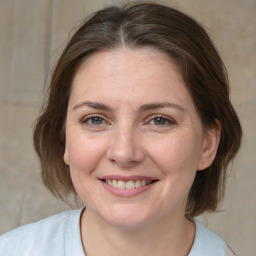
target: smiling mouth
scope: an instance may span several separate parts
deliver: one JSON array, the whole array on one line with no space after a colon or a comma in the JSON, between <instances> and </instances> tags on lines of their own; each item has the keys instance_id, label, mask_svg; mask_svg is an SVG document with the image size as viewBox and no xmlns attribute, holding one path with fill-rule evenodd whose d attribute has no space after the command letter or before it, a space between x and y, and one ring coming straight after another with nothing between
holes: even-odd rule
<instances>
[{"instance_id":1,"label":"smiling mouth","mask_svg":"<svg viewBox=\"0 0 256 256\"><path fill-rule=\"evenodd\" d=\"M102 181L112 187L122 189L134 189L146 186L154 183L158 181L156 180L130 180L126 181L113 179L102 179Z\"/></svg>"}]
</instances>

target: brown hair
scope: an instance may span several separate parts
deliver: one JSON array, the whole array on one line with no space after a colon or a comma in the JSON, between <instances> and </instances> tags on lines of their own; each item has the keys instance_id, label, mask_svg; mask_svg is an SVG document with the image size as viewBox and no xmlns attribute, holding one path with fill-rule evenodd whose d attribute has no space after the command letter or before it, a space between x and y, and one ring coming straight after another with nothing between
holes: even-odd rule
<instances>
[{"instance_id":1,"label":"brown hair","mask_svg":"<svg viewBox=\"0 0 256 256\"><path fill-rule=\"evenodd\" d=\"M63 160L65 141L64 127L72 80L79 66L92 54L103 49L114 49L124 45L131 48L150 46L160 50L176 60L184 80L191 95L205 129L219 121L221 126L221 137L216 157L211 166L203 171L197 172L194 182L190 191L186 211L189 218L204 212L216 210L218 204L224 193L227 168L229 163L238 151L240 145L242 132L238 118L229 100L229 85L225 68L219 55L205 30L193 19L177 10L161 5L152 3L130 4L123 7L109 7L95 13L91 18L84 22L71 39L64 50L55 68L50 85L46 104L36 124L34 134L34 144L41 161L42 175L45 185L57 196L65 201L68 196L76 193L72 183L69 171Z\"/></svg>"}]
</instances>

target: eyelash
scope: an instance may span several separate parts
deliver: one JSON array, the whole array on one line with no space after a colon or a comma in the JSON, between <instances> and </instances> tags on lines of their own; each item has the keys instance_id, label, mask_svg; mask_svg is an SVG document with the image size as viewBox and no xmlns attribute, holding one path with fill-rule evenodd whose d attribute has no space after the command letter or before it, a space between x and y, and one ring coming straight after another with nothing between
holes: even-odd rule
<instances>
[{"instance_id":1,"label":"eyelash","mask_svg":"<svg viewBox=\"0 0 256 256\"><path fill-rule=\"evenodd\" d=\"M88 115L90 116L86 116L82 118L79 122L80 123L86 125L84 124L88 124L90 126L98 126L103 124L104 123L108 123L103 116L99 115ZM89 123L91 121L96 119L97 118L103 121L102 122L101 124L97 124Z\"/></svg>"},{"instance_id":2,"label":"eyelash","mask_svg":"<svg viewBox=\"0 0 256 256\"><path fill-rule=\"evenodd\" d=\"M176 122L172 119L170 117L163 115L159 114L157 115L152 115L148 117L146 122L144 124L148 125L147 124L159 127L163 127L162 128L176 124ZM93 127L98 126L104 125L109 123L104 116L95 114L96 115L91 115L83 117L80 121L79 119L79 123ZM155 122L158 119L162 119L160 120L164 122L164 124L155 124L157 123L151 124L151 122ZM90 123L94 120L98 118L101 122L100 124ZM97 120L96 121L97 123Z\"/></svg>"},{"instance_id":3,"label":"eyelash","mask_svg":"<svg viewBox=\"0 0 256 256\"><path fill-rule=\"evenodd\" d=\"M151 123L152 121L156 121L156 119L162 119L162 121L166 122L163 124L154 124L156 123L152 124L159 127L161 127L159 126L164 127L176 124L176 122L174 120L167 116L159 114L160 115L156 115L150 116L150 118L149 122L146 123Z\"/></svg>"}]
</instances>

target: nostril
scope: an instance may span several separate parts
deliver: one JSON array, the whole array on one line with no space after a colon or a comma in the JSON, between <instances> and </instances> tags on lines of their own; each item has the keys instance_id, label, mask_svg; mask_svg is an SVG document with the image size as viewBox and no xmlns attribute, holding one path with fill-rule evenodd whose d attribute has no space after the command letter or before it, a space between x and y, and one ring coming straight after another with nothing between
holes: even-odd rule
<instances>
[{"instance_id":1,"label":"nostril","mask_svg":"<svg viewBox=\"0 0 256 256\"><path fill-rule=\"evenodd\" d=\"M106 153L107 158L110 162L125 168L127 167L131 167L140 163L145 160L145 154L143 149L140 145L138 140L136 141L130 134L129 136L122 133L119 137L115 138L113 138Z\"/></svg>"},{"instance_id":2,"label":"nostril","mask_svg":"<svg viewBox=\"0 0 256 256\"><path fill-rule=\"evenodd\" d=\"M143 151L138 148L132 148L134 149L129 148L131 149L110 149L108 153L107 154L108 159L112 162L119 163L117 164L124 165L133 165L143 161L145 159L145 155Z\"/></svg>"}]
</instances>

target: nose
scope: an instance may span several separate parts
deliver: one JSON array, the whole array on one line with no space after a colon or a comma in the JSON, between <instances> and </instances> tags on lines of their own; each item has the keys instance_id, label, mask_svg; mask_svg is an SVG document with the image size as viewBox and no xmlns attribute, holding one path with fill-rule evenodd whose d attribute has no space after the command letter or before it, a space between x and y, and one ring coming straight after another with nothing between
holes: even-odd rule
<instances>
[{"instance_id":1,"label":"nose","mask_svg":"<svg viewBox=\"0 0 256 256\"><path fill-rule=\"evenodd\" d=\"M142 145L140 145L140 140L138 135L135 131L131 129L127 129L123 130L120 129L114 133L111 144L108 149L107 152L107 158L112 162L120 166L120 167L127 168L132 167L144 161L146 155L143 149Z\"/></svg>"}]
</instances>

